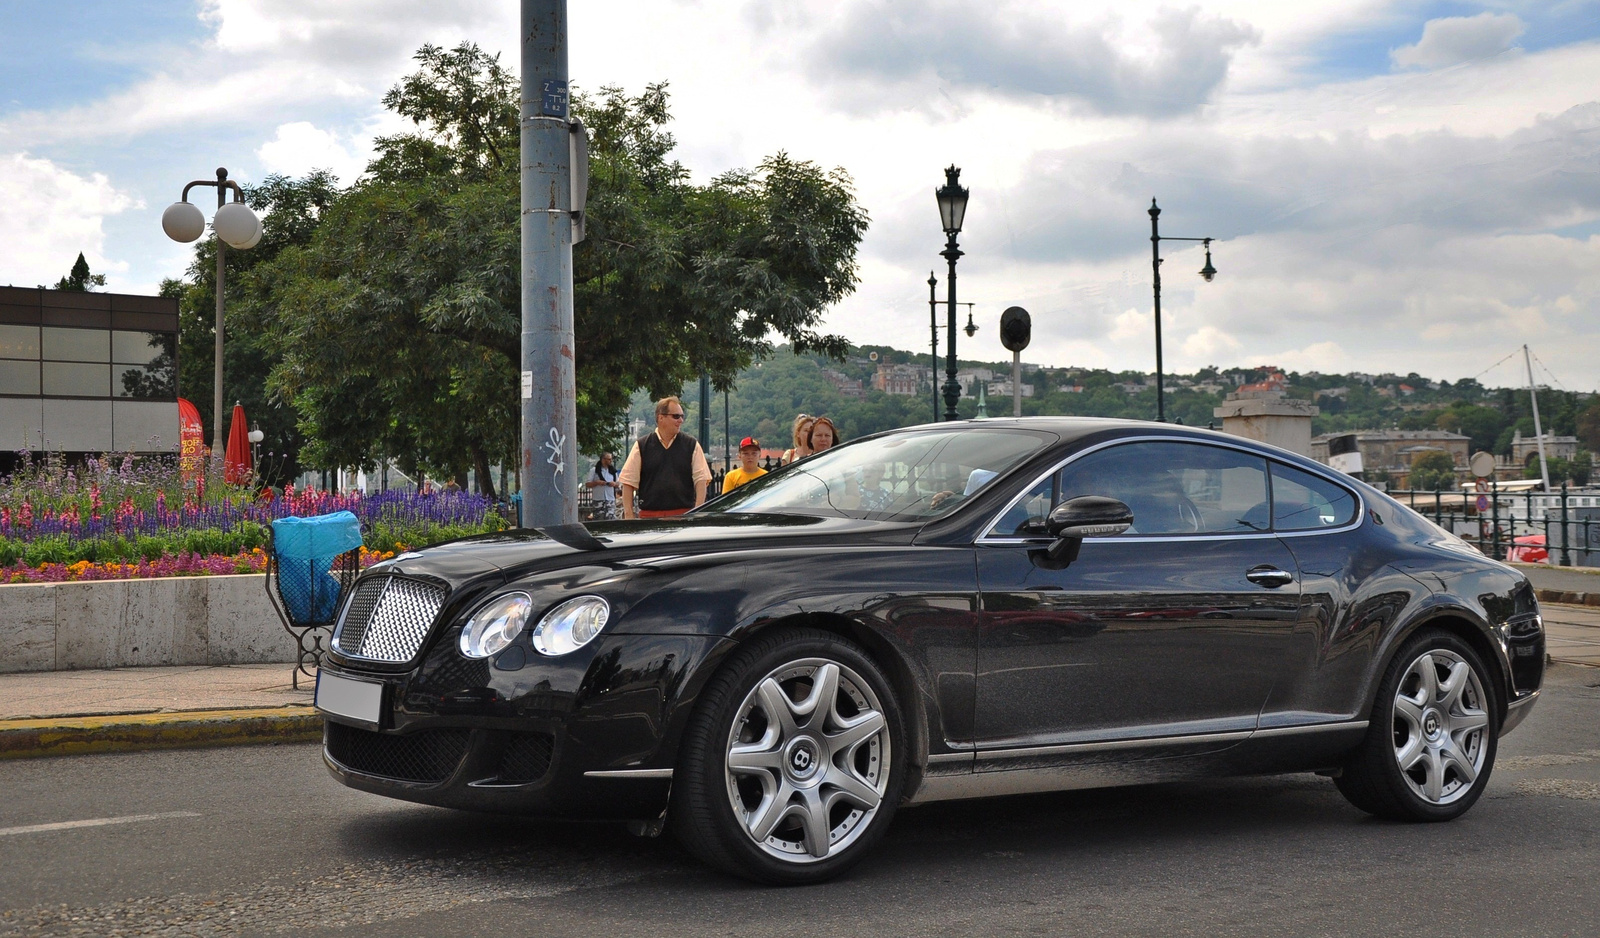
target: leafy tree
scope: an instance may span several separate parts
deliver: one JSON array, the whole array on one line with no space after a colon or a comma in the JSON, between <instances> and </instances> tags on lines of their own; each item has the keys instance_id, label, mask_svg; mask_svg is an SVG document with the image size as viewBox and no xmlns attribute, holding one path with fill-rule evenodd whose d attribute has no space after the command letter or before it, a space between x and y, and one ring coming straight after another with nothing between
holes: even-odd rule
<instances>
[{"instance_id":1,"label":"leafy tree","mask_svg":"<svg viewBox=\"0 0 1600 938\"><path fill-rule=\"evenodd\" d=\"M105 287L107 277L103 274L92 274L89 266L84 255L80 252L69 274L59 280L53 289L60 291L83 292L91 292L92 287Z\"/></svg>"},{"instance_id":2,"label":"leafy tree","mask_svg":"<svg viewBox=\"0 0 1600 938\"><path fill-rule=\"evenodd\" d=\"M1417 456L1411 464L1408 482L1410 488L1414 490L1426 490L1455 489L1457 478L1454 459L1450 453L1442 451L1430 451Z\"/></svg>"},{"instance_id":3,"label":"leafy tree","mask_svg":"<svg viewBox=\"0 0 1600 938\"><path fill-rule=\"evenodd\" d=\"M360 181L328 207L309 243L286 250L259 274L275 316L272 346L281 357L269 386L293 402L316 464L370 466L379 457L458 478L471 466L486 487L491 461L514 462L519 426L517 386L521 325L517 86L496 59L465 43L449 51L426 45L415 56L421 67L384 96L386 106L415 123L414 131L377 140L378 154ZM696 186L671 154L666 86L652 85L636 98L612 87L573 103L592 135L586 240L573 252L579 446L589 452L614 439L633 390L669 393L703 370L725 389L740 370L771 351L767 337L774 332L798 346L841 353L845 340L813 332L824 308L851 292L858 281L854 256L867 222L844 175L778 154L751 171L737 170Z\"/></svg>"},{"instance_id":4,"label":"leafy tree","mask_svg":"<svg viewBox=\"0 0 1600 938\"><path fill-rule=\"evenodd\" d=\"M1575 424L1576 434L1585 447L1591 452L1600 451L1600 398L1596 398L1577 414Z\"/></svg>"},{"instance_id":5,"label":"leafy tree","mask_svg":"<svg viewBox=\"0 0 1600 938\"><path fill-rule=\"evenodd\" d=\"M1463 434L1470 437L1472 451L1494 451L1495 444L1507 421L1503 413L1493 408L1479 405L1457 402L1437 414L1434 425L1439 429Z\"/></svg>"}]
</instances>

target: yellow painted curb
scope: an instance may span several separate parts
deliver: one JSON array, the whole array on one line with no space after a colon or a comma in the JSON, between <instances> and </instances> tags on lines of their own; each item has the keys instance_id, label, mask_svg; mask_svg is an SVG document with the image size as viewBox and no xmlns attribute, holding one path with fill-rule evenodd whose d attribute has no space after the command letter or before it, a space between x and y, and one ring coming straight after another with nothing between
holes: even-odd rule
<instances>
[{"instance_id":1,"label":"yellow painted curb","mask_svg":"<svg viewBox=\"0 0 1600 938\"><path fill-rule=\"evenodd\" d=\"M0 759L174 748L190 748L259 743L305 742L321 739L324 718L308 705L288 707L174 712L83 717L0 720Z\"/></svg>"}]
</instances>

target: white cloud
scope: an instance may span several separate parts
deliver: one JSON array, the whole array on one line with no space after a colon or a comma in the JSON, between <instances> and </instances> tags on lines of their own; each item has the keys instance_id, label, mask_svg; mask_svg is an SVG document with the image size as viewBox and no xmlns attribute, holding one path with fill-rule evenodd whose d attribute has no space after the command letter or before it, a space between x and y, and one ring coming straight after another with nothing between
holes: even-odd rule
<instances>
[{"instance_id":1,"label":"white cloud","mask_svg":"<svg viewBox=\"0 0 1600 938\"><path fill-rule=\"evenodd\" d=\"M1421 38L1416 44L1393 50L1390 57L1399 67L1439 68L1491 57L1511 49L1513 42L1526 30L1523 22L1514 14L1485 12L1469 17L1447 17L1430 20L1424 26Z\"/></svg>"},{"instance_id":2,"label":"white cloud","mask_svg":"<svg viewBox=\"0 0 1600 938\"><path fill-rule=\"evenodd\" d=\"M354 181L364 169L371 155L370 141L341 143L335 134L304 121L279 125L274 138L258 148L257 154L265 171L291 176L301 176L318 169L330 170L345 186Z\"/></svg>"},{"instance_id":3,"label":"white cloud","mask_svg":"<svg viewBox=\"0 0 1600 938\"><path fill-rule=\"evenodd\" d=\"M1118 17L1103 16L1088 22L1074 22L1059 8L1041 10L1010 0L857 0L845 7L811 39L810 70L813 79L832 86L859 109L873 111L928 104L949 90L966 89L998 95L1056 99L1098 114L1168 116L1193 112L1207 102L1226 79L1234 52L1260 38L1250 26L1194 9L1158 11L1142 29L1127 29ZM773 27L791 30L794 24L773 22Z\"/></svg>"},{"instance_id":4,"label":"white cloud","mask_svg":"<svg viewBox=\"0 0 1600 938\"><path fill-rule=\"evenodd\" d=\"M78 175L47 160L16 153L0 157L0 283L33 287L46 279L50 270L66 275L81 250L95 272L118 272L128 265L109 260L103 252L105 237L103 226L105 218L142 205L116 188L101 174Z\"/></svg>"}]
</instances>

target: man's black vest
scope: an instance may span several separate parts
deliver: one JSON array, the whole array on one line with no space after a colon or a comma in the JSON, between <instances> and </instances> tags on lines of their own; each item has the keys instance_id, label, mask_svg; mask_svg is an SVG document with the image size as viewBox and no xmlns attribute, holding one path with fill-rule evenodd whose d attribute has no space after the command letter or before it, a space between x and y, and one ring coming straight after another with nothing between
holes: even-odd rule
<instances>
[{"instance_id":1,"label":"man's black vest","mask_svg":"<svg viewBox=\"0 0 1600 938\"><path fill-rule=\"evenodd\" d=\"M677 434L671 447L664 447L656 433L652 432L638 440L641 459L639 493L640 510L658 511L693 508L696 502L693 475L693 454L698 444L692 436L681 432Z\"/></svg>"}]
</instances>

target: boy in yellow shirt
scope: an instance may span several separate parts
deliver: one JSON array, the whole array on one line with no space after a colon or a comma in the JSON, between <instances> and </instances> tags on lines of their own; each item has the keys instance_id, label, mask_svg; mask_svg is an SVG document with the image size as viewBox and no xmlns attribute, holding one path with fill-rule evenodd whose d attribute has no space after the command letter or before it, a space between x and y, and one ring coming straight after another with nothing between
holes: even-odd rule
<instances>
[{"instance_id":1,"label":"boy in yellow shirt","mask_svg":"<svg viewBox=\"0 0 1600 938\"><path fill-rule=\"evenodd\" d=\"M760 467L757 462L760 451L760 444L752 437L746 437L741 441L739 449L740 467L727 472L723 482L722 493L727 494L739 486L767 474L767 470Z\"/></svg>"}]
</instances>

